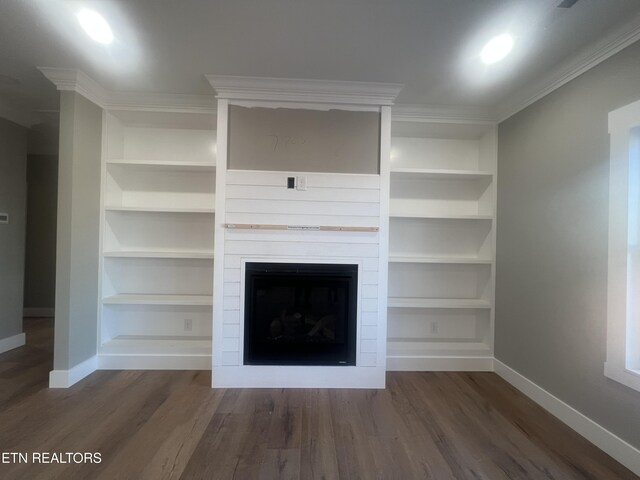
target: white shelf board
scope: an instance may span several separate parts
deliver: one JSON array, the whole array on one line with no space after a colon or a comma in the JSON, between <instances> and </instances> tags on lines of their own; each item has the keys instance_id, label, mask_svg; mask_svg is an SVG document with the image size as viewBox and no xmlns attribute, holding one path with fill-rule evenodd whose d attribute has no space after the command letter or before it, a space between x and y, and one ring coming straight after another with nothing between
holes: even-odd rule
<instances>
[{"instance_id":1,"label":"white shelf board","mask_svg":"<svg viewBox=\"0 0 640 480\"><path fill-rule=\"evenodd\" d=\"M484 356L491 357L492 353L490 346L484 342L474 341L460 341L450 340L446 341L422 339L390 338L387 341L387 357L415 358L439 356L468 356L479 357Z\"/></svg>"},{"instance_id":2,"label":"white shelf board","mask_svg":"<svg viewBox=\"0 0 640 480\"><path fill-rule=\"evenodd\" d=\"M485 300L479 299L434 298L420 298L398 297L388 297L388 308L412 308L435 309L487 309L491 308L491 303Z\"/></svg>"},{"instance_id":3,"label":"white shelf board","mask_svg":"<svg viewBox=\"0 0 640 480\"><path fill-rule=\"evenodd\" d=\"M431 256L412 256L390 255L389 260L390 263L416 263L439 264L473 264L488 265L492 264L492 260L487 258L471 257Z\"/></svg>"},{"instance_id":4,"label":"white shelf board","mask_svg":"<svg viewBox=\"0 0 640 480\"><path fill-rule=\"evenodd\" d=\"M401 213L391 213L389 218L407 218L422 219L445 220L482 220L491 221L495 218L491 215L457 215L435 214L421 214L405 213L399 212Z\"/></svg>"},{"instance_id":5,"label":"white shelf board","mask_svg":"<svg viewBox=\"0 0 640 480\"><path fill-rule=\"evenodd\" d=\"M402 168L391 169L392 177L405 176L412 177L420 176L420 177L436 179L458 179L462 180L473 179L490 179L493 177L493 173L487 171L473 170L432 169Z\"/></svg>"},{"instance_id":6,"label":"white shelf board","mask_svg":"<svg viewBox=\"0 0 640 480\"><path fill-rule=\"evenodd\" d=\"M191 252L187 251L109 251L102 254L107 258L148 258L165 259L201 259L205 260L214 258L213 252L203 252L195 251Z\"/></svg>"},{"instance_id":7,"label":"white shelf board","mask_svg":"<svg viewBox=\"0 0 640 480\"><path fill-rule=\"evenodd\" d=\"M183 213L206 214L214 214L216 209L210 208L183 208L161 207L137 207L115 206L105 206L105 211L124 212L135 212L168 213Z\"/></svg>"},{"instance_id":8,"label":"white shelf board","mask_svg":"<svg viewBox=\"0 0 640 480\"><path fill-rule=\"evenodd\" d=\"M129 160L119 159L117 160L111 160L107 161L107 165L109 166L113 165L118 166L139 168L144 167L183 171L215 171L216 166L214 163L196 162L167 162L148 160Z\"/></svg>"},{"instance_id":9,"label":"white shelf board","mask_svg":"<svg viewBox=\"0 0 640 480\"><path fill-rule=\"evenodd\" d=\"M198 356L211 356L212 342L210 337L184 337L140 336L119 336L103 344L100 348L100 355L152 355L175 356L193 355Z\"/></svg>"},{"instance_id":10,"label":"white shelf board","mask_svg":"<svg viewBox=\"0 0 640 480\"><path fill-rule=\"evenodd\" d=\"M108 305L164 305L187 306L193 305L196 306L209 306L213 304L213 297L208 295L168 295L146 294L119 294L103 298L103 304Z\"/></svg>"}]
</instances>

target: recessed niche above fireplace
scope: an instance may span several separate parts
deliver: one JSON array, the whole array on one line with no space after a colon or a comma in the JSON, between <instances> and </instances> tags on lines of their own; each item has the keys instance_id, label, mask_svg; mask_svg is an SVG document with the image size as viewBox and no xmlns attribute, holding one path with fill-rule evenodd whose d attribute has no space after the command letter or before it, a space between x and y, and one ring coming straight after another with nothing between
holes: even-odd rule
<instances>
[{"instance_id":1,"label":"recessed niche above fireplace","mask_svg":"<svg viewBox=\"0 0 640 480\"><path fill-rule=\"evenodd\" d=\"M245 265L244 365L289 365L354 366L356 362L356 348L358 265L354 264L263 263L252 262Z\"/></svg>"}]
</instances>

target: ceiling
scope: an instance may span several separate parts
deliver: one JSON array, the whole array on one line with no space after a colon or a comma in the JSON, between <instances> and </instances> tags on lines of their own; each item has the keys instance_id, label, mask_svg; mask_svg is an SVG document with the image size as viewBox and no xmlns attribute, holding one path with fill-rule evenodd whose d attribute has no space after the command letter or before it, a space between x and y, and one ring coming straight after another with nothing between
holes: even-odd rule
<instances>
[{"instance_id":1,"label":"ceiling","mask_svg":"<svg viewBox=\"0 0 640 480\"><path fill-rule=\"evenodd\" d=\"M108 90L195 94L213 94L203 74L240 75L404 83L397 103L410 104L461 106L493 109L584 49L640 16L640 0L580 0L570 9L557 8L559 0L138 0L76 1L72 0L1 0L0 5L0 117L12 114L28 123L46 121L57 109L57 92L35 67L45 66L81 69ZM109 48L91 41L78 26L74 14L82 5L100 12L110 21L116 40ZM508 30L516 39L514 50L505 60L488 68L479 61L480 49L490 38Z\"/></svg>"}]
</instances>

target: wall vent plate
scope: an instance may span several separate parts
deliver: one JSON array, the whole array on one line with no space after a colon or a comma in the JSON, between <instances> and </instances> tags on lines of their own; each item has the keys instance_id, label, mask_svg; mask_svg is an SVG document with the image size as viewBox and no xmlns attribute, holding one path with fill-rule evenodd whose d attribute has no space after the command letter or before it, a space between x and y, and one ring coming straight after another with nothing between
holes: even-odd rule
<instances>
[{"instance_id":1,"label":"wall vent plate","mask_svg":"<svg viewBox=\"0 0 640 480\"><path fill-rule=\"evenodd\" d=\"M9 222L9 217L8 213L0 213L0 224L8 224Z\"/></svg>"}]
</instances>

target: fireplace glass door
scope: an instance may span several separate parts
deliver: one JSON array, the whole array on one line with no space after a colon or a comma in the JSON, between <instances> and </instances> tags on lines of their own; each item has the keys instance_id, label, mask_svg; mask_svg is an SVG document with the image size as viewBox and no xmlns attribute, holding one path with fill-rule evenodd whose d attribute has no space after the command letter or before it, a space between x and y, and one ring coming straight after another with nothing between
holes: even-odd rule
<instances>
[{"instance_id":1,"label":"fireplace glass door","mask_svg":"<svg viewBox=\"0 0 640 480\"><path fill-rule=\"evenodd\" d=\"M247 263L245 267L245 306L244 365L356 365L356 347L358 266L350 264L260 263Z\"/></svg>"}]
</instances>

